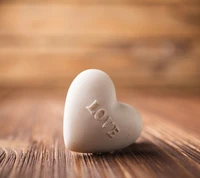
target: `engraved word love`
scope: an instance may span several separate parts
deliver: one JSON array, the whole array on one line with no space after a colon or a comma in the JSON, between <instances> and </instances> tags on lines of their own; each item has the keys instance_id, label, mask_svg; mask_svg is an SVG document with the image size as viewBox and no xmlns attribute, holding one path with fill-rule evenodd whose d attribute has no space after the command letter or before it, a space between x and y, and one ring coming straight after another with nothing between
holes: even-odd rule
<instances>
[{"instance_id":1,"label":"engraved word love","mask_svg":"<svg viewBox=\"0 0 200 178\"><path fill-rule=\"evenodd\" d=\"M86 105L86 109L90 112L88 113L92 114L97 121L104 121L103 126L102 124L102 128L107 128L107 127L111 128L111 130L107 132L107 135L112 138L114 138L116 134L120 132L119 128L117 126L112 119L110 115L109 117L106 110L102 108L96 111L95 112L96 108L100 105L99 104L96 99L91 105L87 106Z\"/></svg>"}]
</instances>

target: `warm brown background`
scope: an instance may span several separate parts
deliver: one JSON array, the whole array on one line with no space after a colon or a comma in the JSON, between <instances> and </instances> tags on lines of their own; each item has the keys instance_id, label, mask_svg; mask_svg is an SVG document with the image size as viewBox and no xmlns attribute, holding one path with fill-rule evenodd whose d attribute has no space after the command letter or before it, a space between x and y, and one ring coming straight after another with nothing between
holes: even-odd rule
<instances>
[{"instance_id":1,"label":"warm brown background","mask_svg":"<svg viewBox=\"0 0 200 178\"><path fill-rule=\"evenodd\" d=\"M199 178L200 172L200 60L200 0L98 0L94 1L90 0L0 0L0 178L68 178L75 178L79 177L90 178L132 178ZM73 153L66 149L63 142L63 116L65 97L69 86L74 77L83 70L90 68L98 68L108 73L115 82L118 100L132 105L140 112L143 122L143 131L136 143L125 149L113 153L97 154L83 154Z\"/></svg>"},{"instance_id":2,"label":"warm brown background","mask_svg":"<svg viewBox=\"0 0 200 178\"><path fill-rule=\"evenodd\" d=\"M1 1L0 8L0 87L67 87L74 77L84 69L93 68L101 69L110 74L117 86L128 87L200 87L200 2L197 0L166 0L162 1L156 0L124 1L120 0L114 1L94 1L52 0L54 1L40 0L36 1L30 0L7 0Z\"/></svg>"}]
</instances>

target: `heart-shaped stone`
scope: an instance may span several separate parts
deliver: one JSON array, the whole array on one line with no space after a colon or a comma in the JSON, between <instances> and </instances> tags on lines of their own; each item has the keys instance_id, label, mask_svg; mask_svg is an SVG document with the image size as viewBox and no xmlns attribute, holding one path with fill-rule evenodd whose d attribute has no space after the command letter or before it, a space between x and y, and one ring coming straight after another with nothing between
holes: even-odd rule
<instances>
[{"instance_id":1,"label":"heart-shaped stone","mask_svg":"<svg viewBox=\"0 0 200 178\"><path fill-rule=\"evenodd\" d=\"M102 71L94 69L89 69L81 73L75 78L70 87L68 92L65 105L64 118L64 140L66 147L70 150L78 152L84 152L88 153L112 151L124 148L134 143L139 136L141 132L142 124L141 119L137 111L129 105L118 102L116 98L116 94L114 85L112 81L108 75Z\"/></svg>"}]
</instances>

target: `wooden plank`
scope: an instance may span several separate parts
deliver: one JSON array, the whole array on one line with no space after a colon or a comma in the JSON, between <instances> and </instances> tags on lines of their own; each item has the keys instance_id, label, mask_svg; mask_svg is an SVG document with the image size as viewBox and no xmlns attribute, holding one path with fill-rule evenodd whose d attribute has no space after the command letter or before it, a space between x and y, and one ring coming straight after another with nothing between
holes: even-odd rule
<instances>
[{"instance_id":1,"label":"wooden plank","mask_svg":"<svg viewBox=\"0 0 200 178\"><path fill-rule=\"evenodd\" d=\"M192 130L199 121L200 110L198 109L200 104L200 99L199 95L184 94L183 96L159 93L159 95L152 94L147 91L127 90L119 90L117 94L119 96L119 100L135 106L141 113L143 121L143 131L141 137L136 143L125 149L113 153L97 154L80 154L68 151L64 146L62 132L64 99L66 94L66 90L30 90L25 89L21 90L15 90L2 102L0 99L0 119L4 124L0 124L0 177L42 177L56 177L71 177L69 178L80 177L86 178L95 177L107 177L111 178L120 177L156 178L163 177L178 177L187 178L189 177L198 178L200 171L199 161L200 157L200 149L199 130ZM187 107L194 103L192 114L189 109L184 109L184 115L192 121L193 127L188 127L188 122L177 118L176 116L180 115L180 102ZM173 114L169 115L162 114L159 110L165 110L165 113L171 113L171 108L174 108ZM146 102L150 99L149 103Z\"/></svg>"},{"instance_id":2,"label":"wooden plank","mask_svg":"<svg viewBox=\"0 0 200 178\"><path fill-rule=\"evenodd\" d=\"M88 41L84 38L79 40L67 38L37 38L35 37L29 38L21 36L21 41L17 38L3 39L0 44L0 83L1 87L32 86L41 86L39 87L50 86L62 87L69 84L77 74L86 69L91 68L97 68L105 71L111 76L117 86L131 87L129 86L142 87L149 86L153 87L157 86L198 87L200 83L199 79L200 75L200 71L199 67L200 63L199 59L200 53L199 54L200 45L199 41L192 38L184 39L175 38L175 39L166 38L162 39L153 39L121 40L100 39L101 41L93 39Z\"/></svg>"},{"instance_id":3,"label":"wooden plank","mask_svg":"<svg viewBox=\"0 0 200 178\"><path fill-rule=\"evenodd\" d=\"M0 7L1 16L0 14L0 35L16 34L21 35L56 35L91 36L103 36L135 37L164 36L168 35L175 36L194 36L200 34L200 25L199 20L200 16L199 12L200 12L199 6L182 6L178 8L175 6L172 7L166 6L104 6L94 5L90 6L66 5L36 4L32 5L28 4L10 5L2 4Z\"/></svg>"},{"instance_id":4,"label":"wooden plank","mask_svg":"<svg viewBox=\"0 0 200 178\"><path fill-rule=\"evenodd\" d=\"M160 4L169 5L180 4L184 3L185 4L199 4L199 1L197 0L161 0L163 1L157 0L139 0L141 1L133 0L108 0L110 1L102 0L85 0L84 2L80 0L2 0L2 2L7 4L8 3L28 3L54 3L71 4L85 5L96 4L109 4L107 5L120 4L140 4L151 5L151 4L155 5Z\"/></svg>"},{"instance_id":5,"label":"wooden plank","mask_svg":"<svg viewBox=\"0 0 200 178\"><path fill-rule=\"evenodd\" d=\"M46 35L24 34L18 35L14 34L0 34L0 51L7 50L13 50L14 53L18 50L35 50L35 51L39 50L43 51L49 49L55 51L62 51L76 48L79 50L82 48L86 48L81 51L83 51L88 48L95 49L107 49L122 50L128 48L154 48L156 49L160 47L161 49L172 48L187 48L187 50L190 48L198 48L198 44L199 42L200 36L196 36L192 35L192 34L186 37L180 36L165 36L161 37L157 36L147 37L135 37L109 36L103 36L83 35L85 36L79 35L62 35L58 34L53 36L51 35Z\"/></svg>"},{"instance_id":6,"label":"wooden plank","mask_svg":"<svg viewBox=\"0 0 200 178\"><path fill-rule=\"evenodd\" d=\"M67 86L77 74L83 70L90 68L99 68L110 74L117 86L136 86L143 87L148 86L152 87L159 86L198 87L200 85L199 76L200 76L199 65L200 50L199 39L200 26L199 21L199 6L187 6L181 5L180 8L162 5L158 6L111 6L91 5L91 6L44 4L1 4L0 10L0 86L4 87L31 86L29 87L60 86Z\"/></svg>"},{"instance_id":7,"label":"wooden plank","mask_svg":"<svg viewBox=\"0 0 200 178\"><path fill-rule=\"evenodd\" d=\"M126 60L124 58L103 60L97 59L91 60L83 59L73 59L69 60L63 59L58 59L58 55L55 56L51 54L47 56L42 55L40 56L34 56L31 60L29 55L21 55L17 60L14 56L10 56L14 59L6 60L0 60L1 68L0 79L1 87L20 87L25 86L34 87L59 87L68 86L75 76L82 71L89 68L97 68L102 70L108 73L114 81L116 86L133 87L131 86L140 87L157 87L161 86L178 87L199 87L199 72L198 68L199 64L199 60L197 59L190 62L190 57L186 60L181 61L176 64L172 62L168 64L168 67L162 71L155 71L147 66L143 64L139 66L133 64L140 61ZM62 58L66 58L63 55ZM23 59L18 59L21 57Z\"/></svg>"}]
</instances>

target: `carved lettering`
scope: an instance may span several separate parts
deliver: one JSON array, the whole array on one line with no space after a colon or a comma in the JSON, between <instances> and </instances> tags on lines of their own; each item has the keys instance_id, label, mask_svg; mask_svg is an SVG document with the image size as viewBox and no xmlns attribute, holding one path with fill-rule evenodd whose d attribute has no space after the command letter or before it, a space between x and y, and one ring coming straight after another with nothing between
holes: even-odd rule
<instances>
[{"instance_id":1,"label":"carved lettering","mask_svg":"<svg viewBox=\"0 0 200 178\"><path fill-rule=\"evenodd\" d=\"M94 115L95 113L94 109L95 110L99 104L96 100L89 106L86 106L86 108L89 112L90 114Z\"/></svg>"},{"instance_id":2,"label":"carved lettering","mask_svg":"<svg viewBox=\"0 0 200 178\"><path fill-rule=\"evenodd\" d=\"M114 138L117 133L121 131L119 129L116 125L112 118L112 117L107 115L107 111L106 110L102 108L97 111L96 110L99 105L99 104L96 99L91 105L87 106L86 107L86 108L89 112L92 116L93 115L95 120L98 121L105 121L102 126L103 129L109 127L114 126L112 127L113 129L107 132L107 134L110 138Z\"/></svg>"},{"instance_id":3,"label":"carved lettering","mask_svg":"<svg viewBox=\"0 0 200 178\"><path fill-rule=\"evenodd\" d=\"M115 123L113 122L111 117L109 116L105 122L102 126L102 128L105 128L111 126L115 126Z\"/></svg>"},{"instance_id":4,"label":"carved lettering","mask_svg":"<svg viewBox=\"0 0 200 178\"><path fill-rule=\"evenodd\" d=\"M94 116L95 119L101 121L106 119L107 113L104 109L101 109L97 111Z\"/></svg>"},{"instance_id":5,"label":"carved lettering","mask_svg":"<svg viewBox=\"0 0 200 178\"><path fill-rule=\"evenodd\" d=\"M109 137L113 138L116 134L117 133L120 131L119 128L115 127L115 128L107 133Z\"/></svg>"}]
</instances>

